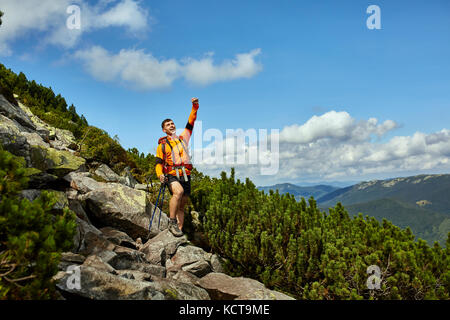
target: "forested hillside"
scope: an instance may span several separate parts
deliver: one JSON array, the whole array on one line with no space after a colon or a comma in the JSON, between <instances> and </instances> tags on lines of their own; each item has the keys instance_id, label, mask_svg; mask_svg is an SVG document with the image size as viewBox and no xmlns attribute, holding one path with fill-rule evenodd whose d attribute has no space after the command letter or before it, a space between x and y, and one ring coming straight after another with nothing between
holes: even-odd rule
<instances>
[{"instance_id":1,"label":"forested hillside","mask_svg":"<svg viewBox=\"0 0 450 320\"><path fill-rule=\"evenodd\" d=\"M422 175L364 182L348 187L339 189L317 199L319 207L324 210L340 202L345 206L351 215L356 215L360 212L376 218L380 221L384 218L403 228L409 226L416 236L426 240L431 244L438 240L443 246L447 238L447 234L450 230L450 201L448 196L450 188L450 174L438 174L434 175Z\"/></svg>"},{"instance_id":2,"label":"forested hillside","mask_svg":"<svg viewBox=\"0 0 450 320\"><path fill-rule=\"evenodd\" d=\"M343 206L339 204L330 210L328 214L319 210L313 198L297 202L294 197L288 194L282 195L272 192L268 194L258 190L250 180L246 179L245 183L235 179L233 169L229 178L224 172L219 180L207 179L206 185L211 184L211 190L204 220L204 228L209 242L213 249L231 260L227 266L229 271L236 275L251 275L262 281L268 286L290 293L301 299L448 299L450 281L449 260L449 239L445 248L440 247L437 243L430 247L423 240L415 241L414 236L409 228L403 230L384 219L381 224L374 218L359 216L351 219ZM368 276L366 272L369 265L377 265L382 271L381 291L368 290L366 283Z\"/></svg>"}]
</instances>

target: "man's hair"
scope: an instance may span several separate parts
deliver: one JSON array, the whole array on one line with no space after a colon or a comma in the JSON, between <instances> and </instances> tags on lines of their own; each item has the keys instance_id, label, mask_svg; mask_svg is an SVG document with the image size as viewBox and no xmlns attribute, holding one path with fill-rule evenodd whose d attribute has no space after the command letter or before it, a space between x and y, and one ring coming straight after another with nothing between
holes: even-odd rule
<instances>
[{"instance_id":1,"label":"man's hair","mask_svg":"<svg viewBox=\"0 0 450 320\"><path fill-rule=\"evenodd\" d=\"M162 122L161 126L163 130L164 128L164 126L166 122L172 121L174 120L167 118L169 119L166 119Z\"/></svg>"}]
</instances>

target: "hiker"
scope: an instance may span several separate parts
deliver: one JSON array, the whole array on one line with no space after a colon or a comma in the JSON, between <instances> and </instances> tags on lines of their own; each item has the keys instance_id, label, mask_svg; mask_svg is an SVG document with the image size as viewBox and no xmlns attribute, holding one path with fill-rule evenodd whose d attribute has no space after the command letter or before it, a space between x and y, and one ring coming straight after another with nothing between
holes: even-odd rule
<instances>
[{"instance_id":1,"label":"hiker","mask_svg":"<svg viewBox=\"0 0 450 320\"><path fill-rule=\"evenodd\" d=\"M192 167L187 149L197 115L197 111L199 107L198 98L192 98L192 109L186 126L180 136L176 136L176 127L174 123L171 119L165 119L162 123L162 131L167 135L159 139L156 155L156 173L162 183L167 183L169 187L169 191L172 196L169 203L169 210L170 214L169 225L169 231L175 236L183 236L182 230L184 221L184 208L188 200L191 190L191 179L190 175Z\"/></svg>"}]
</instances>

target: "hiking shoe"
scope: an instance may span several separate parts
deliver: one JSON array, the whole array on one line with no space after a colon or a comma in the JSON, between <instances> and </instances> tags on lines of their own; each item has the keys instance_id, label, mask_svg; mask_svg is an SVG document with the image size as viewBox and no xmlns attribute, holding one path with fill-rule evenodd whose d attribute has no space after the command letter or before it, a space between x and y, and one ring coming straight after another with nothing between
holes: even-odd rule
<instances>
[{"instance_id":1,"label":"hiking shoe","mask_svg":"<svg viewBox=\"0 0 450 320\"><path fill-rule=\"evenodd\" d=\"M174 220L170 219L169 222L168 228L171 233L176 237L179 237L183 235L183 233L179 228L177 222L177 221L175 218Z\"/></svg>"}]
</instances>

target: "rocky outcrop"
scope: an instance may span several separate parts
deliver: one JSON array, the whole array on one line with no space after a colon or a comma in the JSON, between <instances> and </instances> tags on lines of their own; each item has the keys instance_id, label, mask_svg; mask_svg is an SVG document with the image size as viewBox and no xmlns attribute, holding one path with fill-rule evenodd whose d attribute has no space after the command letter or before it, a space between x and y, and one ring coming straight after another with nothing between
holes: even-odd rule
<instances>
[{"instance_id":1,"label":"rocky outcrop","mask_svg":"<svg viewBox=\"0 0 450 320\"><path fill-rule=\"evenodd\" d=\"M15 121L28 129L32 130L36 130L36 127L27 114L20 108L12 104L8 101L6 99L3 95L0 95L0 114L1 114L10 119Z\"/></svg>"},{"instance_id":2,"label":"rocky outcrop","mask_svg":"<svg viewBox=\"0 0 450 320\"><path fill-rule=\"evenodd\" d=\"M279 292L267 289L262 283L252 279L241 277L234 278L222 273L210 273L198 281L198 285L208 291L209 294L212 299L221 300L256 300L295 300L292 298Z\"/></svg>"},{"instance_id":3,"label":"rocky outcrop","mask_svg":"<svg viewBox=\"0 0 450 320\"><path fill-rule=\"evenodd\" d=\"M98 163L93 166L91 162L88 169L85 159L76 155L76 140L69 131L51 127L32 114L30 110L19 102L17 106L10 103L0 95L0 141L4 149L24 158L27 165L26 175L30 178L29 189L21 191L21 196L32 201L41 195L43 190L52 191L57 199L53 209L55 213L68 208L75 212L77 228L71 251L62 254L58 274L53 278L63 299L138 299L147 300L170 299L290 299L286 295L266 289L263 284L251 279L230 277L223 273L222 258L193 245L186 236L175 237L167 230L168 218L165 212L156 211L151 230L149 230L150 219L155 207L149 200L146 186L138 184L127 167L118 175L105 164ZM199 223L199 215L194 212L193 224Z\"/></svg>"}]
</instances>

